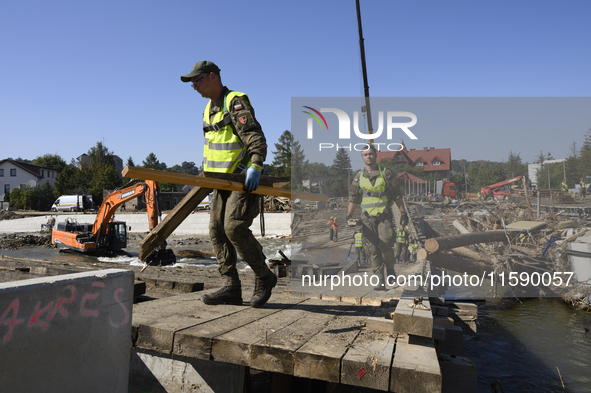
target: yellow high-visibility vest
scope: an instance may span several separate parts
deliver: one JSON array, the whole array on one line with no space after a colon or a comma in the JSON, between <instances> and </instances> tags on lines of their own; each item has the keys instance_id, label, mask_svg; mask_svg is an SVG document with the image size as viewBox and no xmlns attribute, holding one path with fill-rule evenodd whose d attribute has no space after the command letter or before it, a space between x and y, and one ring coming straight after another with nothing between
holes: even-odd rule
<instances>
[{"instance_id":1,"label":"yellow high-visibility vest","mask_svg":"<svg viewBox=\"0 0 591 393\"><path fill-rule=\"evenodd\" d=\"M206 106L203 115L203 124L205 140L204 149L203 170L211 172L233 173L242 161L248 159L243 165L249 166L250 164L245 145L234 130L230 113L228 111L228 105L235 96L244 96L248 99L247 95L243 93L232 91L228 91L224 98L223 108L214 114L213 118L210 123L210 115L211 99Z\"/></svg>"},{"instance_id":2,"label":"yellow high-visibility vest","mask_svg":"<svg viewBox=\"0 0 591 393\"><path fill-rule=\"evenodd\" d=\"M355 245L356 248L362 248L363 246L363 237L361 232L359 232L354 235Z\"/></svg>"},{"instance_id":3,"label":"yellow high-visibility vest","mask_svg":"<svg viewBox=\"0 0 591 393\"><path fill-rule=\"evenodd\" d=\"M404 230L397 229L397 242L401 243L405 243L406 241L406 231Z\"/></svg>"},{"instance_id":4,"label":"yellow high-visibility vest","mask_svg":"<svg viewBox=\"0 0 591 393\"><path fill-rule=\"evenodd\" d=\"M359 176L359 186L363 192L363 196L361 204L362 208L368 215L372 217L382 213L385 209L390 207L392 203L389 198L386 192L386 180L383 172L383 168L379 167L378 166L379 174L373 186L368 178L364 177L362 172Z\"/></svg>"}]
</instances>

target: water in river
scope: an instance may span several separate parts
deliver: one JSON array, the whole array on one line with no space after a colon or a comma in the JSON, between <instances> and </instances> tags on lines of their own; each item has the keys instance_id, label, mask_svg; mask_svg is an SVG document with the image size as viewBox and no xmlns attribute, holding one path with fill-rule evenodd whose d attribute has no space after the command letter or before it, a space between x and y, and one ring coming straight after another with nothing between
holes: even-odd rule
<instances>
[{"instance_id":1,"label":"water in river","mask_svg":"<svg viewBox=\"0 0 591 393\"><path fill-rule=\"evenodd\" d=\"M574 309L557 299L530 299L519 301L512 299L505 299L497 301L489 301L479 306L478 334L473 337L465 337L465 355L475 363L478 369L479 392L491 392L491 384L497 379L504 392L591 392L591 314ZM58 253L54 249L38 248L10 251L0 249L0 255L49 260L60 262L80 261L80 256L76 254ZM282 250L289 258L293 253L286 239L263 239L261 243L268 258L279 259L278 250ZM212 259L180 258L175 266L195 266L216 268L216 262ZM137 248L130 247L132 257L100 258L104 262L109 262L119 265L140 265L137 255ZM212 249L199 246L200 250L209 251ZM89 263L96 259L88 258Z\"/></svg>"}]
</instances>

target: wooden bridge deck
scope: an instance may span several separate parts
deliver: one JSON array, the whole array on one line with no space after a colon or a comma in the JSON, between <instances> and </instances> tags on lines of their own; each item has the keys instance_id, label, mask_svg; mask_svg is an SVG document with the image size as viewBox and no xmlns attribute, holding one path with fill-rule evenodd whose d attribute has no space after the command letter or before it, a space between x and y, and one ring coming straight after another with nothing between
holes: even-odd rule
<instances>
[{"instance_id":1,"label":"wooden bridge deck","mask_svg":"<svg viewBox=\"0 0 591 393\"><path fill-rule=\"evenodd\" d=\"M394 334L365 329L367 317L382 317L393 309L376 306L382 302L382 298L367 298L367 302L323 300L320 293L316 298L296 297L286 294L274 294L264 308L251 308L247 302L240 306L230 305L207 306L200 300L202 292L168 297L134 305L133 319L134 347L169 354L252 367L259 370L377 389L385 391L418 391L412 388L404 389L404 385L413 386L420 380L420 391L441 391L441 378L432 339L419 343L410 342L407 334ZM400 296L402 287L388 292L379 292L386 299L396 293Z\"/></svg>"}]
</instances>

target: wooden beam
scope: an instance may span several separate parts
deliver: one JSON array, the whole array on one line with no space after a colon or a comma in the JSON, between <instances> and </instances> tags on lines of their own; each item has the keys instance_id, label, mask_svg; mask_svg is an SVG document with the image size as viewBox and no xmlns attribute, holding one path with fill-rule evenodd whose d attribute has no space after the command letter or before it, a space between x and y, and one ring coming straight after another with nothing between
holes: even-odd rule
<instances>
[{"instance_id":1,"label":"wooden beam","mask_svg":"<svg viewBox=\"0 0 591 393\"><path fill-rule=\"evenodd\" d=\"M194 187L175 207L140 243L139 258L142 261L164 242L168 237L200 203L212 190L207 188Z\"/></svg>"},{"instance_id":2,"label":"wooden beam","mask_svg":"<svg viewBox=\"0 0 591 393\"><path fill-rule=\"evenodd\" d=\"M442 251L478 243L501 242L507 242L507 237L511 238L517 236L520 232L505 232L503 229L483 232L469 233L451 236L427 239L425 242L425 249L430 253L434 253L438 251Z\"/></svg>"},{"instance_id":3,"label":"wooden beam","mask_svg":"<svg viewBox=\"0 0 591 393\"><path fill-rule=\"evenodd\" d=\"M214 189L236 191L243 191L244 184L239 182L228 180L202 176L198 176L136 167L126 166L122 172L123 177L147 180L151 180L176 184L192 185L205 188ZM268 195L324 202L328 200L328 196L291 190L260 185L252 194Z\"/></svg>"}]
</instances>

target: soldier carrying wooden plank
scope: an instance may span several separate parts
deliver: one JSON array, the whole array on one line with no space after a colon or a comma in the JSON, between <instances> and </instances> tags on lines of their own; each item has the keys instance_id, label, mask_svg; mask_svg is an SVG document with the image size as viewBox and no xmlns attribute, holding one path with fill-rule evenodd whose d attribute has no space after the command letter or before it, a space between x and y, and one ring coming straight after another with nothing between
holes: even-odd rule
<instances>
[{"instance_id":1,"label":"soldier carrying wooden plank","mask_svg":"<svg viewBox=\"0 0 591 393\"><path fill-rule=\"evenodd\" d=\"M252 307L262 307L270 297L272 289L277 284L277 278L266 265L262 248L249 228L254 218L259 214L260 196L250 193L258 187L267 150L266 139L261 127L255 117L251 102L246 94L230 90L222 84L218 66L209 61L200 61L194 65L192 71L180 77L183 82L192 82L192 87L205 98L209 99L203 114L203 127L205 140L203 168L206 172L229 173L245 173L246 179L243 192L224 190L214 190L211 202L210 222L209 227L212 244L217 257L220 273L226 285L217 291L202 297L204 303L213 305L220 304L242 304L241 284L236 266L238 252L244 262L251 267L256 277L255 288L250 303Z\"/></svg>"}]
</instances>

